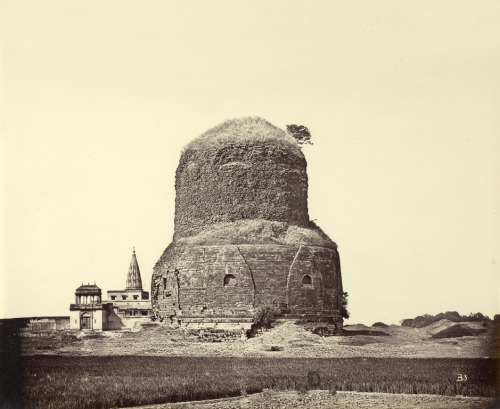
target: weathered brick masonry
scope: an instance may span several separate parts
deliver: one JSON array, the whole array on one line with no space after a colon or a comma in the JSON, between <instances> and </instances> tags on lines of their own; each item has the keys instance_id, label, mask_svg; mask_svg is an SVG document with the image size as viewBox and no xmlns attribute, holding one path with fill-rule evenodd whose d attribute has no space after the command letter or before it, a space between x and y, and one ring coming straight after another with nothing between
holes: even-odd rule
<instances>
[{"instance_id":1,"label":"weathered brick masonry","mask_svg":"<svg viewBox=\"0 0 500 409\"><path fill-rule=\"evenodd\" d=\"M286 308L285 312L288 317L321 320L338 320L341 298L341 282L337 250L312 246L288 245L225 245L221 246L187 246L174 249L168 249L163 261L156 265L152 288L153 308L158 312L159 316L172 322L189 318L220 319L235 319L251 317L256 306L271 302L278 301Z\"/></svg>"},{"instance_id":2,"label":"weathered brick masonry","mask_svg":"<svg viewBox=\"0 0 500 409\"><path fill-rule=\"evenodd\" d=\"M342 286L339 257L336 244L309 219L307 201L308 184L305 157L295 139L278 128L259 118L247 118L224 122L190 143L182 153L176 173L175 228L173 241L166 249L154 268L151 287L153 315L165 324L180 324L212 325L222 323L248 326L252 322L256 309L269 303L280 302L286 317L335 322L338 326L342 326L341 308Z\"/></svg>"},{"instance_id":3,"label":"weathered brick masonry","mask_svg":"<svg viewBox=\"0 0 500 409\"><path fill-rule=\"evenodd\" d=\"M183 153L176 174L176 190L175 239L184 236L190 236L198 233L208 226L223 222L232 222L243 219L261 219L285 222L304 227L309 223L307 204L307 182L306 163L303 153L277 148L272 144L261 143L250 145L246 142L236 140L231 145L222 147L216 152L189 150Z\"/></svg>"}]
</instances>

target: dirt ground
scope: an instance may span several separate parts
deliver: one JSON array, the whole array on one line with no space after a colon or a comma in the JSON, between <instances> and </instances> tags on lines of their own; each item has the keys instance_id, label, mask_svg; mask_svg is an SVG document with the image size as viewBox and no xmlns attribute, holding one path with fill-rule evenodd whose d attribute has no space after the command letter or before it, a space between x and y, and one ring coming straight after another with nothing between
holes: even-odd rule
<instances>
[{"instance_id":1,"label":"dirt ground","mask_svg":"<svg viewBox=\"0 0 500 409\"><path fill-rule=\"evenodd\" d=\"M99 333L78 333L68 334L54 333L42 336L23 336L21 342L21 354L26 355L40 354L71 355L130 355L153 356L226 356L249 357L316 357L321 358L362 357L413 358L469 358L500 357L499 337L492 326L487 333L482 335L443 339L431 339L432 334L450 324L445 322L419 329L393 325L385 328L356 325L346 327L347 331L355 335L323 337L314 334L291 322L287 321L279 324L274 328L254 338L229 342L201 342L195 337L184 336L178 331L169 331L163 328L131 332L107 331ZM382 332L389 335L379 336L362 334L369 330Z\"/></svg>"},{"instance_id":2,"label":"dirt ground","mask_svg":"<svg viewBox=\"0 0 500 409\"><path fill-rule=\"evenodd\" d=\"M331 409L329 408L356 409L440 409L484 409L491 408L496 400L489 398L467 397L456 396L456 397L428 395L387 394L379 393L339 392L334 396L330 395L328 391L310 391L306 394L302 395L295 391L281 392L266 390L261 393L240 397L197 402L187 402L171 404L150 405L129 409L185 409L189 408L212 409L253 408L257 409L298 408Z\"/></svg>"}]
</instances>

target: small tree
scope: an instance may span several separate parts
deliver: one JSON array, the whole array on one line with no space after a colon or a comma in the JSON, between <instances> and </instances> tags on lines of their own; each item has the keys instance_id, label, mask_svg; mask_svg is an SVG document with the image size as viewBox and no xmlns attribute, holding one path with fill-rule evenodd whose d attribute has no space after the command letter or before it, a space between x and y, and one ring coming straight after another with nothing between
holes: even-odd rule
<instances>
[{"instance_id":1,"label":"small tree","mask_svg":"<svg viewBox=\"0 0 500 409\"><path fill-rule=\"evenodd\" d=\"M300 145L305 144L312 144L311 139L311 135L307 127L306 127L302 125L290 124L291 125L286 125L287 131L289 133L295 138Z\"/></svg>"},{"instance_id":2,"label":"small tree","mask_svg":"<svg viewBox=\"0 0 500 409\"><path fill-rule=\"evenodd\" d=\"M343 292L342 295L342 304L340 310L341 316L346 319L348 319L350 315L347 309L348 300L347 297L348 297L348 293L347 292Z\"/></svg>"}]
</instances>

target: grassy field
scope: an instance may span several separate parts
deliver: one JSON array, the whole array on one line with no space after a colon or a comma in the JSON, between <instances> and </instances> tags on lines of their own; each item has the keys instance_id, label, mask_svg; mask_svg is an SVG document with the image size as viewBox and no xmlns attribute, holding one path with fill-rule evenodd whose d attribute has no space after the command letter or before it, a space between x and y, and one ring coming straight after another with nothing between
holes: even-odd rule
<instances>
[{"instance_id":1,"label":"grassy field","mask_svg":"<svg viewBox=\"0 0 500 409\"><path fill-rule=\"evenodd\" d=\"M308 372L314 371L320 375L322 387L332 381L336 384L337 390L419 394L426 393L431 394L477 396L494 396L498 389L498 376L499 360L491 359L401 359L355 358L333 359L311 358L275 358L271 359L253 358L148 357L120 356L96 357L29 356L18 358L18 374L10 374L11 387L4 391L3 403L18 403L17 407L30 408L105 408L237 396L243 393L258 392L265 388L281 390L294 389L307 382Z\"/></svg>"}]
</instances>

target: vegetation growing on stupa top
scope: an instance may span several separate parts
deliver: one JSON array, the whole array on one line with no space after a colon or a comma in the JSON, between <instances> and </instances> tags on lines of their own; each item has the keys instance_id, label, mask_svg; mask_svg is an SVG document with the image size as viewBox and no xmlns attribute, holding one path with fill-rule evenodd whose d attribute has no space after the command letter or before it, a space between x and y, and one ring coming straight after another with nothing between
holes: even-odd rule
<instances>
[{"instance_id":1,"label":"vegetation growing on stupa top","mask_svg":"<svg viewBox=\"0 0 500 409\"><path fill-rule=\"evenodd\" d=\"M302 157L301 149L295 138L288 133L265 120L259 117L246 117L228 120L210 129L197 138L192 141L184 148L183 153L190 150L202 150L211 151L216 150L223 146L243 143L249 146L268 142L277 147L285 148Z\"/></svg>"},{"instance_id":2,"label":"vegetation growing on stupa top","mask_svg":"<svg viewBox=\"0 0 500 409\"><path fill-rule=\"evenodd\" d=\"M296 141L297 141L299 145L306 144L312 144L311 140L311 136L310 132L307 127L306 127L302 125L291 124L286 126L287 130L288 133L293 136Z\"/></svg>"}]
</instances>

